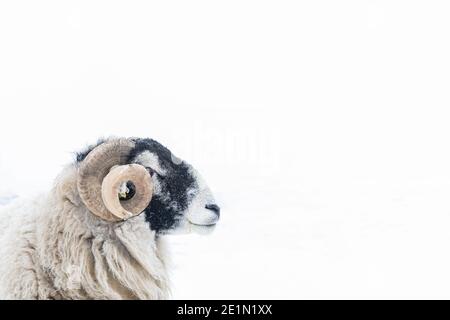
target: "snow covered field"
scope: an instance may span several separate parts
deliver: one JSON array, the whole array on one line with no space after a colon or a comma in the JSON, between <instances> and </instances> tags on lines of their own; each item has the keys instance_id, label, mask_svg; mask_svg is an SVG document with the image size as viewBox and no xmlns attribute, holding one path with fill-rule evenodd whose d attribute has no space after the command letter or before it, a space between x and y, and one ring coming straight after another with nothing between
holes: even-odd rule
<instances>
[{"instance_id":1,"label":"snow covered field","mask_svg":"<svg viewBox=\"0 0 450 320\"><path fill-rule=\"evenodd\" d=\"M152 137L169 147L177 155L193 164L205 177L222 207L222 218L213 234L206 236L172 236L174 298L300 299L325 298L450 298L450 125L450 45L448 41L450 5L445 1L422 2L416 1L199 1L129 2L99 1L12 1L0 3L0 206L14 195L28 196L48 188L63 165L73 159L73 152L105 135Z\"/></svg>"}]
</instances>

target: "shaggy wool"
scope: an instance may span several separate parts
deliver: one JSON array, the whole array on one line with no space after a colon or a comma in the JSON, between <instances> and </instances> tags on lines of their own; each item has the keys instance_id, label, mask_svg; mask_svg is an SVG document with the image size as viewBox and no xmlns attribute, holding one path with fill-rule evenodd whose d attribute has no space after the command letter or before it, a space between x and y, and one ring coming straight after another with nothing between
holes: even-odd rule
<instances>
[{"instance_id":1,"label":"shaggy wool","mask_svg":"<svg viewBox=\"0 0 450 320\"><path fill-rule=\"evenodd\" d=\"M77 190L77 168L75 164L64 169L57 179L52 191L27 201L16 201L0 210L0 298L5 299L166 299L169 295L167 248L162 238L158 237L150 230L143 214L123 222L113 223L104 221L90 213L82 203Z\"/></svg>"}]
</instances>

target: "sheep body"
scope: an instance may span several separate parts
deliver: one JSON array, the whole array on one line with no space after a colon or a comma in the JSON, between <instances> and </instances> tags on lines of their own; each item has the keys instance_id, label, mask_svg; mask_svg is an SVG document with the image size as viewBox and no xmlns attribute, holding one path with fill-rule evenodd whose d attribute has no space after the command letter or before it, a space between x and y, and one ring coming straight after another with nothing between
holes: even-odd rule
<instances>
[{"instance_id":1,"label":"sheep body","mask_svg":"<svg viewBox=\"0 0 450 320\"><path fill-rule=\"evenodd\" d=\"M31 200L17 200L1 209L0 214L0 298L5 299L163 299L169 297L169 287L167 271L167 250L162 238L149 231L143 214L123 223L110 224L91 214L82 203L77 190L77 170L74 164L64 169L57 179L52 191Z\"/></svg>"}]
</instances>

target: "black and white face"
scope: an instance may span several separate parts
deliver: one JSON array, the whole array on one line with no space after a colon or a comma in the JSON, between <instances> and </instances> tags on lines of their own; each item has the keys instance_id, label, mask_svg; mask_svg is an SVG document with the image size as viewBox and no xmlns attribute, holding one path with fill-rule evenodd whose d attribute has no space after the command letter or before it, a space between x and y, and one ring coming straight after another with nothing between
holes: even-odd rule
<instances>
[{"instance_id":1,"label":"black and white face","mask_svg":"<svg viewBox=\"0 0 450 320\"><path fill-rule=\"evenodd\" d=\"M136 144L129 157L129 163L136 163L146 167L152 177L154 188L152 200L144 213L151 229L160 234L195 232L204 233L210 231L219 219L220 209L216 203L211 191L197 171L190 165L175 156L166 148L155 140L149 139L133 139Z\"/></svg>"},{"instance_id":2,"label":"black and white face","mask_svg":"<svg viewBox=\"0 0 450 320\"><path fill-rule=\"evenodd\" d=\"M130 153L127 162L142 165L148 170L152 178L154 187L152 200L143 213L151 229L160 234L183 233L195 232L200 233L209 233L220 218L220 208L216 203L211 191L197 171L190 165L175 156L165 147L153 139L145 139L133 138L135 146ZM87 155L95 146L91 146L87 151L77 154L77 161L83 161ZM100 140L99 144L104 143Z\"/></svg>"}]
</instances>

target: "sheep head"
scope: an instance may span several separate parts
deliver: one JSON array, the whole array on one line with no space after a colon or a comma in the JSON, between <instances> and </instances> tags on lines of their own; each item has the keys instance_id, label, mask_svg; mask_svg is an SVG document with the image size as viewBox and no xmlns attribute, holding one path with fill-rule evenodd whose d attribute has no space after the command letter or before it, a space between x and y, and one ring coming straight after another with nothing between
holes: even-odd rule
<instances>
[{"instance_id":1,"label":"sheep head","mask_svg":"<svg viewBox=\"0 0 450 320\"><path fill-rule=\"evenodd\" d=\"M77 185L79 194L83 202L90 212L104 220L112 222L124 221L137 215L145 213L145 219L149 224L151 229L159 233L168 233L194 231L205 232L218 221L220 209L215 203L212 193L196 170L184 161L176 157L166 148L154 140L133 138L131 139L120 138L106 140L78 155L78 178Z\"/></svg>"}]
</instances>

